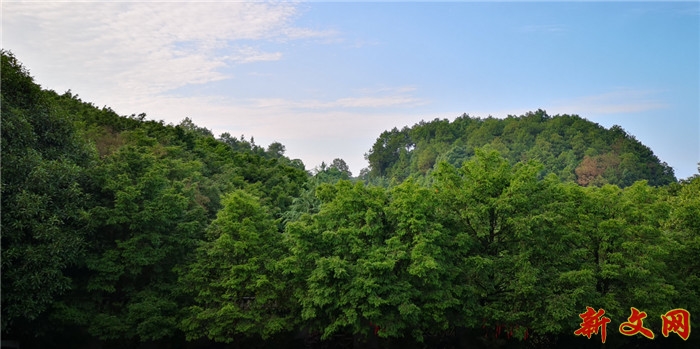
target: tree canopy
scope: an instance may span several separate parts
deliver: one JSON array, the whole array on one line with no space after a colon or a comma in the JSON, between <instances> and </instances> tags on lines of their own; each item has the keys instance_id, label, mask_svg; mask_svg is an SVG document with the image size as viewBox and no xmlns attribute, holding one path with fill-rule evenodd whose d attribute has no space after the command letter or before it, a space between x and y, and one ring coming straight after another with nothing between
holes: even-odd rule
<instances>
[{"instance_id":1,"label":"tree canopy","mask_svg":"<svg viewBox=\"0 0 700 349\"><path fill-rule=\"evenodd\" d=\"M543 164L544 172L557 174L563 181L574 181L583 186L611 184L626 188L639 180L647 180L650 185L663 186L676 181L672 168L658 159L649 148L643 145L619 126L608 129L575 115L563 115L549 116L543 109L520 116L510 116L504 119L486 118L475 118L465 114L451 122L442 118L427 122L423 121L411 127L397 128L382 133L365 156L369 163L369 170L365 179L373 182L383 176L401 181L411 176L424 175L440 162L447 162L458 167L466 160L472 157L476 148L489 146L499 151L512 165L521 161L536 160Z\"/></svg>"},{"instance_id":2,"label":"tree canopy","mask_svg":"<svg viewBox=\"0 0 700 349\"><path fill-rule=\"evenodd\" d=\"M22 348L77 348L404 347L550 348L599 346L598 338L575 336L587 309L603 309L609 320L606 347L698 347L700 336L665 335L664 314L677 308L689 311L691 324L700 310L700 174L681 181L644 146L618 126L608 130L576 116L549 116L540 111L503 120L462 117L453 122L438 120L382 133L367 157L371 167L355 179L340 157L309 172L301 160L285 157L285 146L277 141L263 148L250 137L216 136L188 118L176 125L146 119L146 114L120 116L108 108L98 108L69 91L63 94L41 88L11 52L2 51L2 174L2 338L20 340ZM645 312L644 326L657 335L655 340L623 334L617 329L630 317L632 308Z\"/></svg>"}]
</instances>

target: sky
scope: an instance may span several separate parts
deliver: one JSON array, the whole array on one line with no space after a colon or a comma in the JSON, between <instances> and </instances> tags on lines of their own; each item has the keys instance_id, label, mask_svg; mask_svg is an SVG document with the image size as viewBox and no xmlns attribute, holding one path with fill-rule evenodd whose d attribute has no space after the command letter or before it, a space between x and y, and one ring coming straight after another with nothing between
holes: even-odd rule
<instances>
[{"instance_id":1,"label":"sky","mask_svg":"<svg viewBox=\"0 0 700 349\"><path fill-rule=\"evenodd\" d=\"M69 90L99 107L108 106L121 115L147 113L147 118L177 124L187 117L218 135L227 132L234 136L254 137L256 145L284 144L287 157L302 159L308 170L342 157L355 175L369 164L363 157L382 131L438 118L451 120L465 113L474 117L505 117L542 109L550 115L575 114L608 128L617 124L654 151L659 158L674 168L677 178L686 178L698 173L700 154L700 1L652 2L468 2L260 2L230 1L208 2L21 2L2 0L1 46L15 55L42 87L61 93Z\"/></svg>"}]
</instances>

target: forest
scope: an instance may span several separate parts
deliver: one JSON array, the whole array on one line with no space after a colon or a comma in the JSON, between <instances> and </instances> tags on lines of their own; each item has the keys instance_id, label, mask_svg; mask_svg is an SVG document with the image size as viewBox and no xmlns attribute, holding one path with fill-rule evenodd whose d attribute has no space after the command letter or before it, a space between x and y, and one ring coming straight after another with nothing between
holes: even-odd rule
<instances>
[{"instance_id":1,"label":"forest","mask_svg":"<svg viewBox=\"0 0 700 349\"><path fill-rule=\"evenodd\" d=\"M2 338L28 348L656 348L700 348L700 334L691 331L700 312L700 174L677 180L671 168L619 126L608 129L575 115L548 115L542 110L502 119L461 116L452 121L439 119L383 132L365 155L370 165L354 178L342 158L308 169L301 160L286 157L284 144L256 145L254 139L224 133L219 136L187 119L176 125L147 119L145 114L121 116L108 107L99 108L70 91L59 94L41 87L13 53L3 50L1 78L1 192ZM605 311L601 327L584 332L588 309ZM622 332L640 324L656 337ZM685 324L670 315L688 311Z\"/></svg>"}]
</instances>

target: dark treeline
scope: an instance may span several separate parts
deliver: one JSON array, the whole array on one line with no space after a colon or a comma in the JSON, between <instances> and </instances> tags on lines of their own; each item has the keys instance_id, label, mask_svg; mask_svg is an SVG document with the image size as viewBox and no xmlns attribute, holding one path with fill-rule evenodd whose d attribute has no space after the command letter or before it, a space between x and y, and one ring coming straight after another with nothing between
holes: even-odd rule
<instances>
[{"instance_id":1,"label":"dark treeline","mask_svg":"<svg viewBox=\"0 0 700 349\"><path fill-rule=\"evenodd\" d=\"M700 317L700 175L677 182L671 169L619 127L607 130L576 116L548 116L542 111L502 120L461 117L452 123L439 120L381 134L368 156L370 167L354 179L341 158L308 172L301 161L287 158L282 143L259 146L251 139L224 134L219 137L186 119L178 125L146 120L146 115L119 116L109 108L98 108L68 91L61 95L41 88L11 52L2 51L2 338L20 341L22 348L245 348L254 347L495 348L600 348L601 338L574 336L587 306L604 309L611 321L607 327L607 348L699 347L697 333L684 342L676 333L663 337L661 315L678 307ZM631 306L648 313L643 325L656 333L656 339L623 336L617 329L630 315Z\"/></svg>"}]
</instances>

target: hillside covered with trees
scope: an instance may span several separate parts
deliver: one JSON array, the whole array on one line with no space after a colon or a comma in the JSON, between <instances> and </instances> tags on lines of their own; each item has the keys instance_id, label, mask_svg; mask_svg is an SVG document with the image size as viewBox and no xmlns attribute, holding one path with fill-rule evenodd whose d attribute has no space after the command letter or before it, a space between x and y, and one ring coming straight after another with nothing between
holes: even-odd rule
<instances>
[{"instance_id":1,"label":"hillside covered with trees","mask_svg":"<svg viewBox=\"0 0 700 349\"><path fill-rule=\"evenodd\" d=\"M575 115L564 115L550 116L542 109L519 117L511 116L505 119L485 118L472 118L465 114L452 121L437 119L401 129L396 128L382 133L366 156L370 166L364 177L369 180L382 178L401 181L413 175L424 175L441 162L446 162L458 167L466 160L474 156L475 149L488 146L496 150L512 164L523 161L535 160L543 164L545 173L554 173L565 181L573 181L583 186L610 184L626 187L639 180L647 180L650 185L659 186L676 181L672 168L658 159L649 148L642 144L618 126L608 129Z\"/></svg>"},{"instance_id":2,"label":"hillside covered with trees","mask_svg":"<svg viewBox=\"0 0 700 349\"><path fill-rule=\"evenodd\" d=\"M668 334L662 315L677 308L689 311L691 328L700 314L700 175L677 182L670 167L660 162L650 150L618 127L608 130L576 116L548 116L543 110L503 120L460 117L453 122L438 120L382 133L367 156L370 167L354 179L341 158L308 171L302 161L285 157L285 146L277 142L264 147L243 136L215 135L187 119L176 125L146 119L146 115L119 116L109 108L98 108L70 92L61 94L41 88L12 53L2 51L2 140L1 207L2 249L2 340L18 340L22 348L426 348L600 348L601 336L575 336L587 307L606 310L608 348L698 348L700 335L681 338L682 328ZM648 314L643 323L657 338L622 335L617 328L630 317L631 306Z\"/></svg>"}]
</instances>

